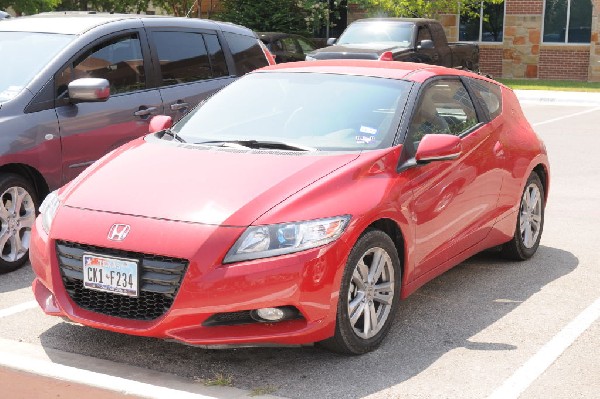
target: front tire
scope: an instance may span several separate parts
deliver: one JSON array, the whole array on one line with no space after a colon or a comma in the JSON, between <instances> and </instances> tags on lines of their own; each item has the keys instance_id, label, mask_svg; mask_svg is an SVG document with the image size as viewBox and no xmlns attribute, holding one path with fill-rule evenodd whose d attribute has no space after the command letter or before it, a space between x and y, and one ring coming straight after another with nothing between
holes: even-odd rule
<instances>
[{"instance_id":1,"label":"front tire","mask_svg":"<svg viewBox=\"0 0 600 399\"><path fill-rule=\"evenodd\" d=\"M503 245L501 253L505 258L512 260L526 260L533 256L538 249L543 229L544 221L545 200L544 188L538 175L536 172L532 172L527 181L521 198L515 231L512 240Z\"/></svg>"},{"instance_id":2,"label":"front tire","mask_svg":"<svg viewBox=\"0 0 600 399\"><path fill-rule=\"evenodd\" d=\"M335 333L333 337L321 342L320 345L335 352L351 355L364 354L377 348L384 339L392 325L400 298L401 270L399 258L395 245L389 236L380 230L368 230L359 239L350 253L342 279L337 312Z\"/></svg>"},{"instance_id":3,"label":"front tire","mask_svg":"<svg viewBox=\"0 0 600 399\"><path fill-rule=\"evenodd\" d=\"M12 174L0 175L0 274L11 272L24 265L28 259L28 253L30 244L31 230L34 224L38 207L37 196L30 183L18 175Z\"/></svg>"}]
</instances>

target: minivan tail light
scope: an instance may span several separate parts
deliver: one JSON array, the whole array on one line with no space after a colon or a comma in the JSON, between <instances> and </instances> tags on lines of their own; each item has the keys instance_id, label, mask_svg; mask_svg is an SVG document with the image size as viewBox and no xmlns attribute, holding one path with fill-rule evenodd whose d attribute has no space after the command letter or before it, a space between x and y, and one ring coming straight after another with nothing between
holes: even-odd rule
<instances>
[{"instance_id":1,"label":"minivan tail light","mask_svg":"<svg viewBox=\"0 0 600 399\"><path fill-rule=\"evenodd\" d=\"M393 53L391 51L387 51L383 53L382 53L380 57L379 56L379 61L394 61L393 57Z\"/></svg>"}]
</instances>

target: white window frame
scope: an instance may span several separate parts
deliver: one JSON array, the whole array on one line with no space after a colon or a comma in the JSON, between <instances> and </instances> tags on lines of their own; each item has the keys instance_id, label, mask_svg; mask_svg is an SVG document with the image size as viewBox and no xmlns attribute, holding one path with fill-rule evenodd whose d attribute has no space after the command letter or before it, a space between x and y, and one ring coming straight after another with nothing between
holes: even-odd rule
<instances>
[{"instance_id":1,"label":"white window frame","mask_svg":"<svg viewBox=\"0 0 600 399\"><path fill-rule=\"evenodd\" d=\"M571 4L572 0L567 0L567 11L565 29L565 40L562 42L544 42L545 28L545 20L547 0L544 0L543 3L542 25L541 38L541 44L548 46L557 45L580 46L587 46L591 45L591 37L589 42L572 42L574 43L569 42L569 30L570 18Z\"/></svg>"},{"instance_id":2,"label":"white window frame","mask_svg":"<svg viewBox=\"0 0 600 399\"><path fill-rule=\"evenodd\" d=\"M477 43L488 45L502 45L504 41L504 33L506 14L506 4L508 0L504 0L503 17L503 22L502 41L494 42L486 41L482 41L483 27L483 4L486 0L481 0L480 3L479 26L479 33ZM461 42L460 37L460 29L461 7L461 3L459 3L458 15L456 28L458 33L459 42ZM544 0L544 5L545 3L546 0ZM462 41L465 42L470 42L468 41Z\"/></svg>"}]
</instances>

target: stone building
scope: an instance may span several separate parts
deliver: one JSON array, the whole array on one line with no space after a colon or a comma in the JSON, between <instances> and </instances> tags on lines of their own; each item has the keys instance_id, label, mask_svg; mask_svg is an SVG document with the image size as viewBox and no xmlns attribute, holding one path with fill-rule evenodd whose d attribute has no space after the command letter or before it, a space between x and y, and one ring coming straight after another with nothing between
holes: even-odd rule
<instances>
[{"instance_id":1,"label":"stone building","mask_svg":"<svg viewBox=\"0 0 600 399\"><path fill-rule=\"evenodd\" d=\"M490 74L496 77L517 78L561 79L587 81L600 81L600 0L505 0L498 5L482 1L479 6L469 10L464 10L459 14L445 14L439 16L450 41L474 41L480 44L480 65L482 72ZM355 6L349 5L348 23L365 15Z\"/></svg>"}]
</instances>

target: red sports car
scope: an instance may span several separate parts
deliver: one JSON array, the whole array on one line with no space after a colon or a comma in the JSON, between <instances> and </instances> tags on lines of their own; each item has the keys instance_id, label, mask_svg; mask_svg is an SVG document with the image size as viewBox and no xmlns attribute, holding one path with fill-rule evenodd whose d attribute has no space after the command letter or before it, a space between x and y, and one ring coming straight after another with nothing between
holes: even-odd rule
<instances>
[{"instance_id":1,"label":"red sports car","mask_svg":"<svg viewBox=\"0 0 600 399\"><path fill-rule=\"evenodd\" d=\"M527 122L513 92L501 84L472 73L421 64L369 61L326 61L275 65L249 74L220 91L171 128L168 117L157 117L152 124L156 132L113 151L44 201L31 238L31 261L37 277L32 288L43 311L89 326L129 334L177 340L192 345L301 344L316 342L334 351L356 355L375 349L388 333L401 300L439 274L485 248L500 246L503 256L521 261L535 254L541 238L549 180L549 167L545 147Z\"/></svg>"}]
</instances>

